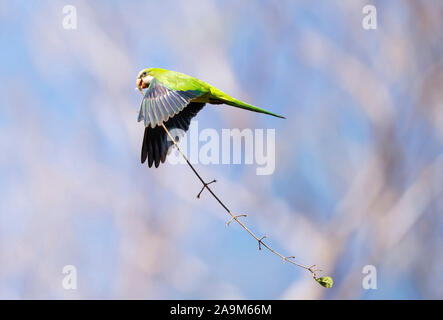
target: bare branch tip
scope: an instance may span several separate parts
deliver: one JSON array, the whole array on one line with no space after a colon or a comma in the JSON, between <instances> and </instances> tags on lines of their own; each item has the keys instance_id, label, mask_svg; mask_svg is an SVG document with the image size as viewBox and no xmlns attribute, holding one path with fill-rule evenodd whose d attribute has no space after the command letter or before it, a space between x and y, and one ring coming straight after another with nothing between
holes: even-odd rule
<instances>
[{"instance_id":1,"label":"bare branch tip","mask_svg":"<svg viewBox=\"0 0 443 320\"><path fill-rule=\"evenodd\" d=\"M306 269L309 271L310 271L314 279L317 279L317 272L321 272L324 270L318 269L313 269L317 266L315 265L313 265Z\"/></svg>"}]
</instances>

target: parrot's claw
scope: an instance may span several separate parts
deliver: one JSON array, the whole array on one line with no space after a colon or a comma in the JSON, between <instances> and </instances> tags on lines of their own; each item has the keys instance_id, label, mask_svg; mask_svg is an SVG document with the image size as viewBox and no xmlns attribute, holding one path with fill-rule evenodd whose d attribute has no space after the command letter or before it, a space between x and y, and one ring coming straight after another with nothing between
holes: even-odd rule
<instances>
[{"instance_id":1,"label":"parrot's claw","mask_svg":"<svg viewBox=\"0 0 443 320\"><path fill-rule=\"evenodd\" d=\"M233 222L235 220L236 220L240 217L247 217L247 214L239 214L241 215L236 215L231 218L227 223L226 221L226 226L228 227L232 221Z\"/></svg>"},{"instance_id":2,"label":"parrot's claw","mask_svg":"<svg viewBox=\"0 0 443 320\"><path fill-rule=\"evenodd\" d=\"M210 181L212 182L207 183L203 183L203 186L200 192L198 193L197 198L200 198L201 193L203 192L205 188L207 188L208 185L212 183L214 183L217 181L215 180Z\"/></svg>"}]
</instances>

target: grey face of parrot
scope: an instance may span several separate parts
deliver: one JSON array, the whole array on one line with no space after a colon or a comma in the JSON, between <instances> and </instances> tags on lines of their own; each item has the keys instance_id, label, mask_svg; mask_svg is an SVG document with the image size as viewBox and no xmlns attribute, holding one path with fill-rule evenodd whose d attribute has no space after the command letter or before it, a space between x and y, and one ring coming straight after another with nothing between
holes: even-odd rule
<instances>
[{"instance_id":1,"label":"grey face of parrot","mask_svg":"<svg viewBox=\"0 0 443 320\"><path fill-rule=\"evenodd\" d=\"M139 73L139 74L136 81L137 87L139 90L143 92L142 89L149 87L149 85L153 78L152 76L148 75L146 71L143 71Z\"/></svg>"}]
</instances>

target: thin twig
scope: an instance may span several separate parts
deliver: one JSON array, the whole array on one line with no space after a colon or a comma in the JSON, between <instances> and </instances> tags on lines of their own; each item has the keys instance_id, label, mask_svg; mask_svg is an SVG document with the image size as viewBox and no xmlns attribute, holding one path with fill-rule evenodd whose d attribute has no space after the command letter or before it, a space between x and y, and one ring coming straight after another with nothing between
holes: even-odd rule
<instances>
[{"instance_id":1,"label":"thin twig","mask_svg":"<svg viewBox=\"0 0 443 320\"><path fill-rule=\"evenodd\" d=\"M201 190L197 196L197 199L206 188L210 193L232 218L227 222L228 227L232 221L235 221L245 230L258 242L259 250L261 250L262 246L269 250L269 251L283 259L283 262L288 262L294 265L304 269L310 272L315 280L317 279L316 271L317 272L323 271L319 269L313 269L317 266L315 265L308 267L300 264L290 259L294 259L296 257L290 256L288 257L284 256L262 241L268 236L264 235L263 237L259 238L244 224L237 218L242 217L246 217L246 214L234 215L229 209L212 190L208 185L217 181L216 180L206 183L190 162L168 130L164 124L165 123L161 123L162 126L172 142L173 142L180 154L184 158L188 165L200 181L203 186ZM142 94L144 94L141 89Z\"/></svg>"},{"instance_id":2,"label":"thin twig","mask_svg":"<svg viewBox=\"0 0 443 320\"><path fill-rule=\"evenodd\" d=\"M281 254L265 243L262 240L268 236L263 236L262 238L258 238L249 228L237 218L241 216L247 216L243 214L241 215L234 215L229 209L212 190L209 186L210 183L215 182L215 180L208 183L206 183L190 162L185 155L175 140L171 135L165 125L162 122L162 126L171 140L174 144L191 169L201 182L203 185L202 189L197 197L198 199L205 187L210 193L232 218L227 224L228 225L234 220L245 230L258 242L260 251L262 246L281 258L282 258L284 263L286 261L304 269L308 270L312 275L314 279L317 279L316 271L317 272L322 270L317 269L313 269L315 265L308 267L295 262L296 261L288 260L295 257L291 256L292 257L286 257Z\"/></svg>"}]
</instances>

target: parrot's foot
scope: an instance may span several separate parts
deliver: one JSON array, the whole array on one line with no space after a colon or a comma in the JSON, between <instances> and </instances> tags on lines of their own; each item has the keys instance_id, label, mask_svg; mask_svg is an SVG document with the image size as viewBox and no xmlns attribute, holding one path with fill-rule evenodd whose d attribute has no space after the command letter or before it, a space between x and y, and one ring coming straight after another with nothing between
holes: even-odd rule
<instances>
[{"instance_id":1,"label":"parrot's foot","mask_svg":"<svg viewBox=\"0 0 443 320\"><path fill-rule=\"evenodd\" d=\"M233 221L238 219L240 217L247 217L247 214L239 214L241 215L236 215L231 218L227 223L226 221L226 226L229 226L232 221L233 223Z\"/></svg>"},{"instance_id":2,"label":"parrot's foot","mask_svg":"<svg viewBox=\"0 0 443 320\"><path fill-rule=\"evenodd\" d=\"M259 250L263 249L261 248L262 240L268 237L265 235L263 237L258 240L258 248Z\"/></svg>"},{"instance_id":3,"label":"parrot's foot","mask_svg":"<svg viewBox=\"0 0 443 320\"><path fill-rule=\"evenodd\" d=\"M215 180L210 181L212 182L206 183L202 183L204 184L200 192L198 193L197 198L200 198L201 193L203 192L206 187L207 189L207 187L209 184L214 183L217 181Z\"/></svg>"}]
</instances>

